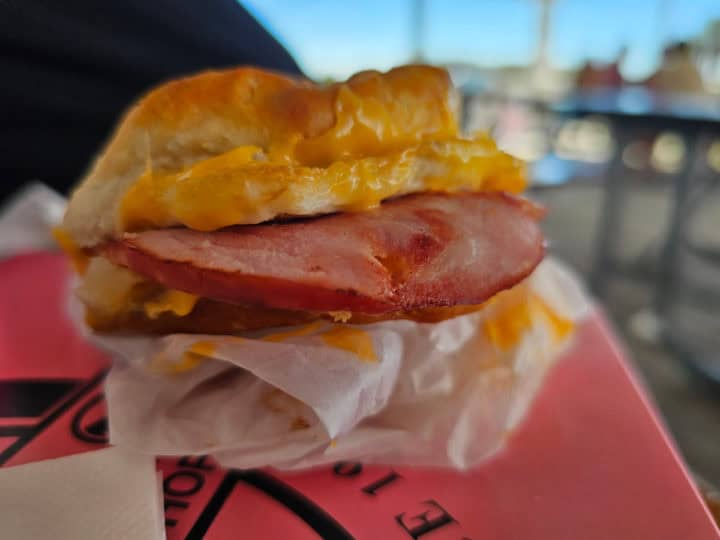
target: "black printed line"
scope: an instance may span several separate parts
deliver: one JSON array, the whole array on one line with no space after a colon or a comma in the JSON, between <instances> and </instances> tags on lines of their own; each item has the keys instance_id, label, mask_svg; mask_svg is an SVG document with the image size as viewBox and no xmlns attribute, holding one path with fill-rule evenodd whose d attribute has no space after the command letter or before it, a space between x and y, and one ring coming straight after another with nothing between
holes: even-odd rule
<instances>
[{"instance_id":1,"label":"black printed line","mask_svg":"<svg viewBox=\"0 0 720 540\"><path fill-rule=\"evenodd\" d=\"M19 425L15 426L0 426L0 437L9 436L25 436L29 434L34 429L32 425Z\"/></svg>"},{"instance_id":2,"label":"black printed line","mask_svg":"<svg viewBox=\"0 0 720 540\"><path fill-rule=\"evenodd\" d=\"M339 523L319 506L296 490L273 476L256 470L244 471L233 470L227 473L186 538L186 540L199 540L203 538L237 483L241 481L264 493L287 508L311 527L321 538L331 540L353 540L353 536Z\"/></svg>"},{"instance_id":3,"label":"black printed line","mask_svg":"<svg viewBox=\"0 0 720 540\"><path fill-rule=\"evenodd\" d=\"M76 403L81 398L91 392L104 378L108 370L104 369L82 386L75 393L41 421L28 433L21 437L2 452L0 454L0 466L2 466L20 450L53 423L59 417Z\"/></svg>"},{"instance_id":4,"label":"black printed line","mask_svg":"<svg viewBox=\"0 0 720 540\"><path fill-rule=\"evenodd\" d=\"M204 538L212 523L220 511L224 503L230 495L232 490L239 480L234 470L226 473L218 487L203 511L186 537L186 540L200 540Z\"/></svg>"},{"instance_id":5,"label":"black printed line","mask_svg":"<svg viewBox=\"0 0 720 540\"><path fill-rule=\"evenodd\" d=\"M260 471L250 471L240 472L241 480L270 496L294 513L309 525L324 539L341 540L353 539L352 535L347 531L333 518L320 507L295 489L276 478Z\"/></svg>"},{"instance_id":6,"label":"black printed line","mask_svg":"<svg viewBox=\"0 0 720 540\"><path fill-rule=\"evenodd\" d=\"M50 384L61 383L75 385L79 382L82 382L83 379L72 378L54 377L49 377L45 378L41 377L36 378L32 377L22 377L20 378L6 378L0 379L0 384L7 383L25 382L30 383L46 383Z\"/></svg>"},{"instance_id":7,"label":"black printed line","mask_svg":"<svg viewBox=\"0 0 720 540\"><path fill-rule=\"evenodd\" d=\"M75 390L80 382L76 379L56 379L52 380L42 379L12 378L14 379L0 379L0 418L8 419L19 418L33 418L40 419L70 393Z\"/></svg>"},{"instance_id":8,"label":"black printed line","mask_svg":"<svg viewBox=\"0 0 720 540\"><path fill-rule=\"evenodd\" d=\"M96 444L107 444L108 440L107 432L107 418L103 417L88 425L83 428L81 423L88 411L104 400L104 394L98 393L87 401L75 414L71 423L71 431L76 438L84 442Z\"/></svg>"}]
</instances>

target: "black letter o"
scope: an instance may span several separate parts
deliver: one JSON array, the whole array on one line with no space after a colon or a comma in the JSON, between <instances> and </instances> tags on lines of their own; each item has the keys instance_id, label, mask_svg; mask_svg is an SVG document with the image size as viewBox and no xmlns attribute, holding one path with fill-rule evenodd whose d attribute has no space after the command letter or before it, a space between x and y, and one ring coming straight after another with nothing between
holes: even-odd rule
<instances>
[{"instance_id":1,"label":"black letter o","mask_svg":"<svg viewBox=\"0 0 720 540\"><path fill-rule=\"evenodd\" d=\"M168 495L181 497L195 494L204 486L204 477L200 474L194 471L188 470L180 470L173 473L163 481L163 487L164 493ZM180 489L171 485L174 479L184 477L182 476L192 478L193 484L190 488Z\"/></svg>"}]
</instances>

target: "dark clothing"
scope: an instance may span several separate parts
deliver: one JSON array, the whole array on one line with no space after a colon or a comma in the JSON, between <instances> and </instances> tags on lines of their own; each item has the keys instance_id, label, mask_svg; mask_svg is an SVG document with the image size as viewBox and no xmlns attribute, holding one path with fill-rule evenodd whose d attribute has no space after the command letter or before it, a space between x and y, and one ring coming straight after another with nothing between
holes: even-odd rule
<instances>
[{"instance_id":1,"label":"dark clothing","mask_svg":"<svg viewBox=\"0 0 720 540\"><path fill-rule=\"evenodd\" d=\"M0 200L29 180L38 179L63 192L73 185L85 171L91 158L108 136L118 117L131 102L147 89L167 79L211 68L250 64L297 74L298 66L283 47L235 0L0 0L0 196Z\"/></svg>"}]
</instances>

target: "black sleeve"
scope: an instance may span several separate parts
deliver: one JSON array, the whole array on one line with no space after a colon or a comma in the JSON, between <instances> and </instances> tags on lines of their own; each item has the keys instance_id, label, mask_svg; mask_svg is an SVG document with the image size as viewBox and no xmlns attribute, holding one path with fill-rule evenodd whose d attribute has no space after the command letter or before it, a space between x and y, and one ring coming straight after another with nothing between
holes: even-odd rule
<instances>
[{"instance_id":1,"label":"black sleeve","mask_svg":"<svg viewBox=\"0 0 720 540\"><path fill-rule=\"evenodd\" d=\"M90 159L107 137L119 115L144 90L164 80L205 69L247 64L298 74L300 69L285 49L235 0L0 0L0 149L0 200L29 180L38 179L66 192L84 172Z\"/></svg>"}]
</instances>

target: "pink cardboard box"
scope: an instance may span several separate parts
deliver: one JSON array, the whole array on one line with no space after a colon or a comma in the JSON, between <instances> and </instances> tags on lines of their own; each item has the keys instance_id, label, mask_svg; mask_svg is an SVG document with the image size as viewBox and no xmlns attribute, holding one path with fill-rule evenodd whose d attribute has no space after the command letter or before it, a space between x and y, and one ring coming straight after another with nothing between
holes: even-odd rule
<instances>
[{"instance_id":1,"label":"pink cardboard box","mask_svg":"<svg viewBox=\"0 0 720 540\"><path fill-rule=\"evenodd\" d=\"M291 474L272 470L224 470L207 457L158 458L158 468L163 471L167 537L171 538L272 538L467 539L718 539L720 535L680 459L600 314L583 324L576 343L551 372L526 421L508 440L506 449L484 465L469 472L339 463L333 467ZM62 257L55 254L31 254L0 262L0 466L8 466L98 449L107 444L102 382L110 361L76 334L64 312L67 270Z\"/></svg>"}]
</instances>

